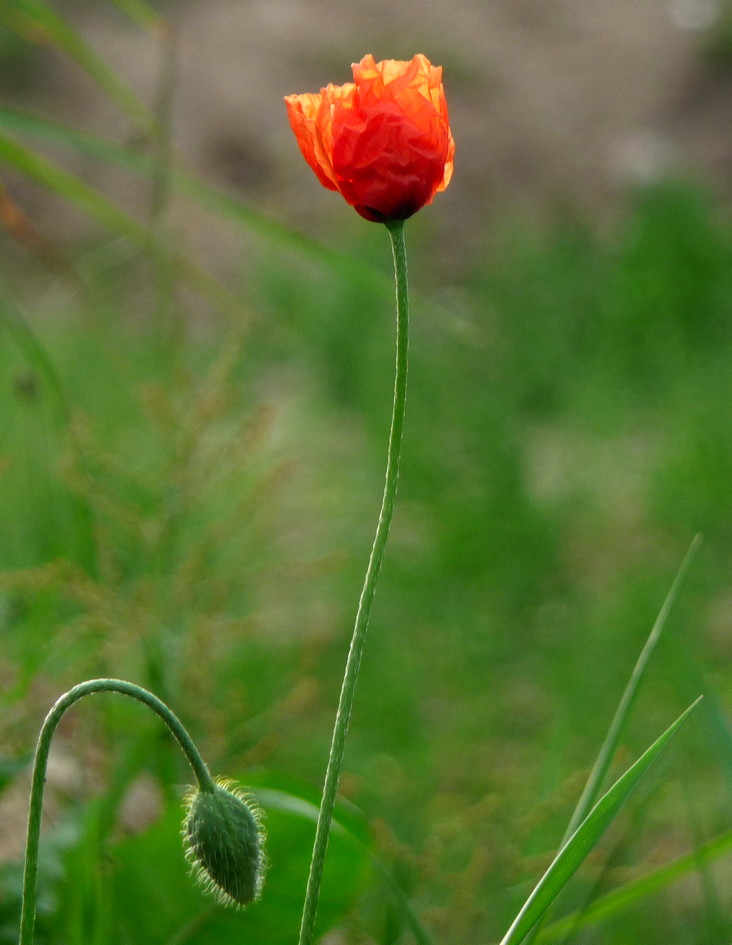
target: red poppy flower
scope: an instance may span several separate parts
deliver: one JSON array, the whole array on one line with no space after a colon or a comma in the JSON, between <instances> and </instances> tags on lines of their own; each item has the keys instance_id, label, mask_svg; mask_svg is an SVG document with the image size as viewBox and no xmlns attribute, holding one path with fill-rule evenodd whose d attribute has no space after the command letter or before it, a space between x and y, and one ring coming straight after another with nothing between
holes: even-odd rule
<instances>
[{"instance_id":1,"label":"red poppy flower","mask_svg":"<svg viewBox=\"0 0 732 945\"><path fill-rule=\"evenodd\" d=\"M354 82L339 86L329 85L318 93L286 96L285 100L291 125L303 155L324 187L339 192L360 215L371 221L386 222L405 219L430 202L436 193L446 188L452 175L454 150L442 80L442 69L432 65L424 55L418 54L410 62L391 60L376 62L370 54L352 66Z\"/></svg>"}]
</instances>

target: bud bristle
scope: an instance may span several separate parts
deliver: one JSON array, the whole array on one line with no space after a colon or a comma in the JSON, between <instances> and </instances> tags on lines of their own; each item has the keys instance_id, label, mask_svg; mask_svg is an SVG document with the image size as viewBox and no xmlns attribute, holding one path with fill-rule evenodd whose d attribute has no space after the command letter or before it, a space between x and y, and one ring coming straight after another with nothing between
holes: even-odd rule
<instances>
[{"instance_id":1,"label":"bud bristle","mask_svg":"<svg viewBox=\"0 0 732 945\"><path fill-rule=\"evenodd\" d=\"M187 814L183 824L183 835L186 857L192 865L196 877L207 890L214 893L224 905L246 906L260 897L266 866L266 857L264 851L264 832L261 822L262 812L253 800L226 781L217 781L213 792L196 790L186 800Z\"/></svg>"}]
</instances>

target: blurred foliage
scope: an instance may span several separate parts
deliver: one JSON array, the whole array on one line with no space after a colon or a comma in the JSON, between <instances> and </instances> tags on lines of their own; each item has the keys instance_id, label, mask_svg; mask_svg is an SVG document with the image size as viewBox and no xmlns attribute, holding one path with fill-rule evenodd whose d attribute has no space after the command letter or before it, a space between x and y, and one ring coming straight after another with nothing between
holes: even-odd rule
<instances>
[{"instance_id":1,"label":"blurred foliage","mask_svg":"<svg viewBox=\"0 0 732 945\"><path fill-rule=\"evenodd\" d=\"M271 781L278 787L256 789L267 808L268 846L272 862L267 879L267 900L244 912L223 908L194 884L185 860L181 839L181 805L179 797L166 805L153 824L132 834L118 834L113 845L102 844L110 811L107 799L71 807L46 838L40 870L40 900L36 942L50 944L94 941L101 943L138 942L214 943L228 940L234 935L247 942L269 941L283 943L297 937L317 811L310 792L294 794L292 778L284 791L281 778L259 775L259 783ZM362 819L343 806L335 821L326 865L319 923L324 930L341 918L362 886L368 865L368 839ZM3 908L0 941L10 943L17 941L16 916L20 898L20 872L14 863L0 869Z\"/></svg>"},{"instance_id":2,"label":"blurred foliage","mask_svg":"<svg viewBox=\"0 0 732 945\"><path fill-rule=\"evenodd\" d=\"M730 450L725 406L731 399L732 230L700 188L671 183L640 194L618 233L602 239L580 224L567 224L542 238L510 225L463 281L430 301L418 295L424 261L416 253L411 385L399 506L361 679L344 786L373 820L378 846L442 942L498 935L558 839L636 656L693 533L704 531L706 542L678 602L628 736L627 751L635 756L701 687L711 696L667 765L669 778L633 821L617 827L574 884L566 909L694 845L671 775L683 763L702 840L725 829L730 794L729 683ZM90 284L96 309L64 304L25 325L38 346L18 344L18 309L5 304L16 330L0 348L2 386L2 531L5 743L19 754L32 738L39 706L85 674L124 673L154 688L179 709L219 771L267 765L317 783L321 776L348 630L379 493L391 371L390 304L379 281L367 286L263 246L252 269L249 331L209 326L166 335L133 314L138 263L125 260ZM143 770L161 784L171 812L149 834L165 870L179 870L172 848L175 790L184 774L153 721L110 701L79 713L63 747L83 763L85 775L73 796L95 795L114 770L116 804ZM80 825L54 881L78 883L83 905L51 922L69 942L105 918L104 935L120 936L116 908L144 874L94 886L98 862L127 863L114 802L89 848L83 825L94 809L75 803L65 816ZM659 942L713 907L665 898L652 923ZM367 894L356 921L392 940L404 921L398 908ZM636 926L652 942L643 902L602 928L610 944ZM711 877L722 903L727 886Z\"/></svg>"},{"instance_id":3,"label":"blurred foliage","mask_svg":"<svg viewBox=\"0 0 732 945\"><path fill-rule=\"evenodd\" d=\"M33 46L16 32L9 29L0 22L0 85L7 90L14 91L26 88L31 84L33 76Z\"/></svg>"},{"instance_id":4,"label":"blurred foliage","mask_svg":"<svg viewBox=\"0 0 732 945\"><path fill-rule=\"evenodd\" d=\"M140 140L129 148L8 109L0 110L0 158L46 193L86 213L109 234L84 245L55 246L37 232L10 190L3 192L4 255L0 267L0 738L3 748L1 808L9 837L0 872L0 941L14 942L20 883L12 837L23 830L23 768L45 707L84 675L126 675L152 688L179 712L215 770L256 786L268 815L272 872L261 904L242 914L225 914L190 890L177 834L183 768L156 720L104 698L74 713L60 732L57 770L49 780L49 825L43 848L39 943L166 943L294 939L312 827L348 637L380 495L393 362L387 240L378 227L345 228L337 249L321 246L180 170L168 146L165 126L45 0L14 0L0 9L11 33L0 34L0 62L21 80L29 23L89 74ZM632 667L693 534L706 536L653 661L617 764L625 768L701 690L707 699L663 764L573 882L560 907L568 914L647 873L728 830L732 779L731 688L732 452L728 406L732 401L732 225L703 186L670 180L632 195L614 231L601 236L583 220L567 220L542 233L524 220L497 225L457 272L435 260L428 212L408 224L413 282L412 358L400 495L357 696L342 790L365 814L342 808L320 920L347 941L394 943L420 930L406 899L444 945L499 937L551 858ZM576 927L572 942L717 944L730 938L729 859L704 865L701 855L674 875L680 884L616 901L599 926ZM235 230L247 252L240 284L174 237L164 212L177 195ZM140 178L151 203L145 222L65 167L63 149ZM163 22L142 0L118 0L119 9L154 34Z\"/></svg>"},{"instance_id":5,"label":"blurred foliage","mask_svg":"<svg viewBox=\"0 0 732 945\"><path fill-rule=\"evenodd\" d=\"M732 70L732 2L728 0L717 0L717 16L714 23L707 36L706 49L709 60L715 65L727 71Z\"/></svg>"}]
</instances>

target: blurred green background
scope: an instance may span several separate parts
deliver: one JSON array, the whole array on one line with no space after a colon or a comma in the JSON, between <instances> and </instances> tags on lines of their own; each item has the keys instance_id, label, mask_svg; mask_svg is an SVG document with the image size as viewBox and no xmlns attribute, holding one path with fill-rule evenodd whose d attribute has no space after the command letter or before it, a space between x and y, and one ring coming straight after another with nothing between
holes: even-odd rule
<instances>
[{"instance_id":1,"label":"blurred green background","mask_svg":"<svg viewBox=\"0 0 732 945\"><path fill-rule=\"evenodd\" d=\"M360 679L320 916L329 943L410 941L415 917L444 945L498 941L555 850L630 673L693 535L704 534L623 740L617 771L627 766L702 691L706 701L552 912L543 941L565 941L550 921L579 910L566 941L719 944L731 937L730 854L690 859L677 882L646 891L634 882L716 838L728 851L732 789L732 437L732 218L723 91L730 86L729 20L723 3L704 21L702 4L672 4L667 37L685 72L686 124L644 92L663 134L607 132L609 89L594 101L597 128L577 111L576 138L510 121L521 70L531 72L559 24L526 0L512 11L513 69L458 42L471 25L508 24L507 4L458 4L454 37L437 39L446 10L410 24L396 12L392 38L375 3L314 43L329 4L251 6L251 36L226 3L147 5L7 0L0 14L0 247L0 943L16 941L29 754L44 713L64 689L89 676L120 675L152 688L182 716L214 770L249 784L266 809L272 867L261 905L230 914L191 890L179 841L180 799L188 775L156 718L107 696L77 707L60 728L49 778L37 942L68 945L292 942L296 934L317 804L344 660L381 491L393 372L393 293L387 235L317 186L287 129L280 93L344 81L367 36L379 57L411 55L418 46L444 65L459 152L454 185L408 224L413 312L408 412L398 504ZM234 78L206 47L206 17L215 36L227 29L246 49L266 40L267 79L241 86L243 128L225 129ZM198 107L190 62L199 38L212 116ZM588 903L621 886L629 891L599 919L581 918ZM598 164L591 155L616 135L632 162ZM623 50L621 34L603 33L606 66ZM572 50L591 49L592 30L579 20ZM624 40L651 55L643 21Z\"/></svg>"}]
</instances>

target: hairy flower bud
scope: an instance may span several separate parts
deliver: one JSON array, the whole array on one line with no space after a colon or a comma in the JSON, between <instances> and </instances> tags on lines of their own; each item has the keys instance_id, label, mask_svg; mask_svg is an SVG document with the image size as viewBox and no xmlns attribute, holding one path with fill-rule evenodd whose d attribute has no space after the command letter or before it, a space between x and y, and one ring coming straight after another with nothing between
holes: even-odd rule
<instances>
[{"instance_id":1,"label":"hairy flower bud","mask_svg":"<svg viewBox=\"0 0 732 945\"><path fill-rule=\"evenodd\" d=\"M183 826L183 835L187 858L192 865L197 879L224 904L244 906L256 900L260 896L266 864L266 857L264 851L264 832L261 822L262 812L251 798L243 794L228 782L217 782L214 791L193 791L186 800L187 813Z\"/></svg>"}]
</instances>

